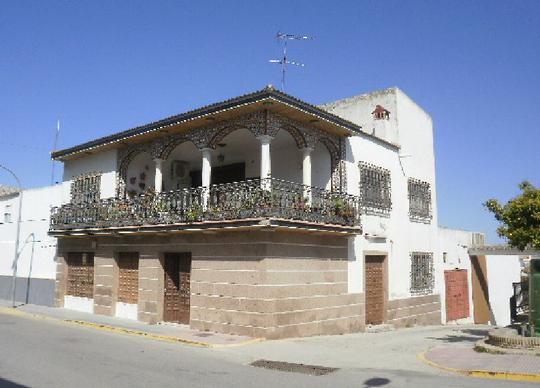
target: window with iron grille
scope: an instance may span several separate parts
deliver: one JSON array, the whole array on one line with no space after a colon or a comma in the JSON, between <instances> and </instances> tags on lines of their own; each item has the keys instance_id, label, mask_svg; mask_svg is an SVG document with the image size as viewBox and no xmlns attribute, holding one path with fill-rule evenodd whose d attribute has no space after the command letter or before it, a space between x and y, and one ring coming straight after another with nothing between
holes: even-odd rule
<instances>
[{"instance_id":1,"label":"window with iron grille","mask_svg":"<svg viewBox=\"0 0 540 388\"><path fill-rule=\"evenodd\" d=\"M67 268L67 280L66 295L89 298L93 298L94 274L94 254L92 253L70 252L67 256L66 260Z\"/></svg>"},{"instance_id":2,"label":"window with iron grille","mask_svg":"<svg viewBox=\"0 0 540 388\"><path fill-rule=\"evenodd\" d=\"M391 194L391 182L390 171L386 169L367 163L362 162L359 164L360 172L360 197L361 205L365 213L386 214L390 212L392 207Z\"/></svg>"},{"instance_id":3,"label":"window with iron grille","mask_svg":"<svg viewBox=\"0 0 540 388\"><path fill-rule=\"evenodd\" d=\"M89 173L74 178L71 187L71 202L75 204L79 204L90 203L94 202L99 201L100 195L101 173Z\"/></svg>"},{"instance_id":4,"label":"window with iron grille","mask_svg":"<svg viewBox=\"0 0 540 388\"><path fill-rule=\"evenodd\" d=\"M432 220L431 195L430 184L426 182L413 178L409 178L408 183L409 209L409 216L412 221L426 222L428 223Z\"/></svg>"},{"instance_id":5,"label":"window with iron grille","mask_svg":"<svg viewBox=\"0 0 540 388\"><path fill-rule=\"evenodd\" d=\"M433 253L427 252L412 252L411 255L411 293L416 294L423 294L432 293L434 286L434 276Z\"/></svg>"}]
</instances>

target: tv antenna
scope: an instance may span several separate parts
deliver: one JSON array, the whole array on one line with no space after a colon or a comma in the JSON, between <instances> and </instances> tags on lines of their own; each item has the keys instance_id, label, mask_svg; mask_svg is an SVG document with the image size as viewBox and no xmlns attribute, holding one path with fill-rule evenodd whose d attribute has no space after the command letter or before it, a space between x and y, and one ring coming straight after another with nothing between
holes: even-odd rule
<instances>
[{"instance_id":1,"label":"tv antenna","mask_svg":"<svg viewBox=\"0 0 540 388\"><path fill-rule=\"evenodd\" d=\"M283 48L283 55L281 59L272 59L268 61L271 63L276 63L281 65L281 70L282 74L281 81L281 90L284 91L285 85L285 80L287 65L292 65L300 67L304 67L306 65L297 61L289 60L287 56L287 44L289 40L313 40L314 38L310 36L289 34L279 32L275 35L277 39L282 42Z\"/></svg>"}]
</instances>

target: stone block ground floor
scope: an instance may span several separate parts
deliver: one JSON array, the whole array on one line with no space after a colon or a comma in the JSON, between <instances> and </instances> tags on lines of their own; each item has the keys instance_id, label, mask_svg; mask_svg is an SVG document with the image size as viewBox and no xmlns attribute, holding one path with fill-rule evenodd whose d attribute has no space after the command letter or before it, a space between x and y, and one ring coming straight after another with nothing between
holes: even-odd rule
<instances>
[{"instance_id":1,"label":"stone block ground floor","mask_svg":"<svg viewBox=\"0 0 540 388\"><path fill-rule=\"evenodd\" d=\"M197 330L266 338L281 338L357 332L365 330L365 300L364 293L348 293L348 253L347 236L340 234L307 233L298 231L273 231L246 230L242 231L197 232L157 235L59 237L55 302L57 306L152 323L164 321L184 323ZM438 294L394 301L385 304L387 321L399 325L440 323L440 304Z\"/></svg>"}]
</instances>

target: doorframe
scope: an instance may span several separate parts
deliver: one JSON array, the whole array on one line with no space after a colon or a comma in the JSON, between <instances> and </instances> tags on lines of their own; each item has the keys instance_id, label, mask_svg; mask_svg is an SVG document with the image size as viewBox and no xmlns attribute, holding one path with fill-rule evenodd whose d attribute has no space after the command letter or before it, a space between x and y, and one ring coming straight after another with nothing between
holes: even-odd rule
<instances>
[{"instance_id":1,"label":"doorframe","mask_svg":"<svg viewBox=\"0 0 540 388\"><path fill-rule=\"evenodd\" d=\"M389 296L388 285L389 284L388 277L388 252L384 251L369 250L363 252L363 283L364 305L364 322L367 326L366 318L367 318L366 288L367 284L366 279L366 256L384 256L383 263L383 315L382 324L387 323L387 317Z\"/></svg>"}]
</instances>

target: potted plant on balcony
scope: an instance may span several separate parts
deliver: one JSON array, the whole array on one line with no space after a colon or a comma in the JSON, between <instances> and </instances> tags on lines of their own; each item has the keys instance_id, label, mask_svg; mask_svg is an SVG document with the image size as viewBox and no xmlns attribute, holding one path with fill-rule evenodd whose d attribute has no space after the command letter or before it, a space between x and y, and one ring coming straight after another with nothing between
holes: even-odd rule
<instances>
[{"instance_id":1,"label":"potted plant on balcony","mask_svg":"<svg viewBox=\"0 0 540 388\"><path fill-rule=\"evenodd\" d=\"M201 221L202 212L202 208L201 206L196 204L192 204L186 211L186 220L189 222Z\"/></svg>"},{"instance_id":2,"label":"potted plant on balcony","mask_svg":"<svg viewBox=\"0 0 540 388\"><path fill-rule=\"evenodd\" d=\"M335 215L342 218L346 221L348 221L354 218L355 214L355 210L353 206L352 206L346 201L342 198L335 198L334 201L334 205Z\"/></svg>"}]
</instances>

